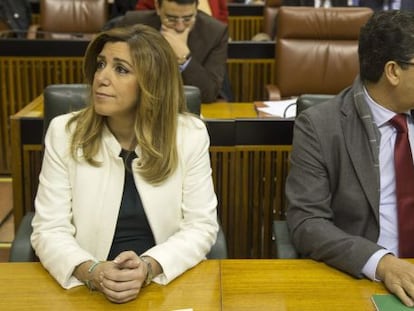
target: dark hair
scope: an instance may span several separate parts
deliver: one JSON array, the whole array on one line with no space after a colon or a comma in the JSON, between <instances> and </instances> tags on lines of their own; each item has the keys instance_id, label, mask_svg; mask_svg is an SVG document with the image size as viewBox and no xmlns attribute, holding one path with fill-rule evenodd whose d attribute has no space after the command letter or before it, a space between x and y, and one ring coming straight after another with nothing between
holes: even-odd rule
<instances>
[{"instance_id":1,"label":"dark hair","mask_svg":"<svg viewBox=\"0 0 414 311\"><path fill-rule=\"evenodd\" d=\"M166 1L170 2L174 2L180 5L186 5L196 3L198 6L198 0L165 0ZM162 0L158 0L159 7L161 7L164 0Z\"/></svg>"},{"instance_id":2,"label":"dark hair","mask_svg":"<svg viewBox=\"0 0 414 311\"><path fill-rule=\"evenodd\" d=\"M365 25L361 29L359 41L359 48L360 76L363 81L378 82L383 73L385 64L389 61L396 61L404 69L409 66L403 63L414 57L414 13L407 10L401 11L381 11L375 12Z\"/></svg>"}]
</instances>

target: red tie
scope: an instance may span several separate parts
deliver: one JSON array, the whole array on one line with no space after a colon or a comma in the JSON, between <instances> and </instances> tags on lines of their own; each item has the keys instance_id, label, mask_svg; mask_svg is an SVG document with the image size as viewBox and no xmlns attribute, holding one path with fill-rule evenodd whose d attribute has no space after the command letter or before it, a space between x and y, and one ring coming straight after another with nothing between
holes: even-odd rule
<instances>
[{"instance_id":1,"label":"red tie","mask_svg":"<svg viewBox=\"0 0 414 311\"><path fill-rule=\"evenodd\" d=\"M410 258L414 257L414 167L408 135L407 123L405 114L398 114L389 121L397 129L397 133L394 152L394 157L396 181L397 209L398 211L399 249L399 257L406 258Z\"/></svg>"}]
</instances>

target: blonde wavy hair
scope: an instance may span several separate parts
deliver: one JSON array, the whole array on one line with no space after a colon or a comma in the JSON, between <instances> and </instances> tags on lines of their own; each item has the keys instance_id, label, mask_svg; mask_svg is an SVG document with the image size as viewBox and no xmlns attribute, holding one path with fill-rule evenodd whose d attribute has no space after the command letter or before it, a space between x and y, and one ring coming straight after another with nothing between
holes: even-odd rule
<instances>
[{"instance_id":1,"label":"blonde wavy hair","mask_svg":"<svg viewBox=\"0 0 414 311\"><path fill-rule=\"evenodd\" d=\"M178 115L187 111L182 79L179 70L176 57L169 44L156 29L143 25L134 25L128 27L116 28L100 33L89 44L84 57L84 75L87 85L92 85L97 66L97 57L107 42L126 42L130 48L133 65L137 74L138 87L137 106L135 118L134 129L138 143L142 150L137 167L134 167L145 180L152 184L160 184L176 170L178 163L178 155L176 142ZM70 149L73 158L79 162L78 149L82 149L82 158L95 167L100 165L94 158L100 149L103 129L106 123L106 117L97 114L94 109L93 97L91 96L90 104L79 113L74 115L68 123L67 130L74 124L74 129Z\"/></svg>"}]
</instances>

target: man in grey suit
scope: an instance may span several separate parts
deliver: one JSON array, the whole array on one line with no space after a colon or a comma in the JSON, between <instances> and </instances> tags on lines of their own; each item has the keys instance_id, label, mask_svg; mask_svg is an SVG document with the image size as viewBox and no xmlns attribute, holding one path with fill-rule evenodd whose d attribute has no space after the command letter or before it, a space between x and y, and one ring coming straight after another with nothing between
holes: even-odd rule
<instances>
[{"instance_id":1,"label":"man in grey suit","mask_svg":"<svg viewBox=\"0 0 414 311\"><path fill-rule=\"evenodd\" d=\"M379 280L407 306L414 306L414 265L398 257L399 253L396 189L393 151L397 133L388 120L399 113L406 113L410 133L414 138L414 124L410 112L414 107L414 13L407 11L377 11L361 30L359 44L360 75L351 86L329 101L307 109L297 116L295 123L290 172L286 184L286 193L288 201L287 220L293 243L302 256L324 262L357 278L366 277L373 280Z\"/></svg>"},{"instance_id":2,"label":"man in grey suit","mask_svg":"<svg viewBox=\"0 0 414 311\"><path fill-rule=\"evenodd\" d=\"M202 102L206 103L215 101L219 98L229 100L230 95L224 93L222 88L226 70L228 31L227 26L214 18L197 9L198 0L159 0L155 2L156 11L128 11L125 16L116 26L122 26L140 23L159 29L170 44L177 56L177 61L180 66L182 76L184 84L197 86L200 90Z\"/></svg>"}]
</instances>

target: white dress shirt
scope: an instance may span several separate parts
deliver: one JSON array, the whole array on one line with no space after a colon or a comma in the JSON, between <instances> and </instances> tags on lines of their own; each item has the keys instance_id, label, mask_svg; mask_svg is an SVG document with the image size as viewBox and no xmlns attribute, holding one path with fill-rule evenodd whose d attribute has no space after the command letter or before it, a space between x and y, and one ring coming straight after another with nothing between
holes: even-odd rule
<instances>
[{"instance_id":1,"label":"white dress shirt","mask_svg":"<svg viewBox=\"0 0 414 311\"><path fill-rule=\"evenodd\" d=\"M398 229L397 206L394 161L394 148L397 131L388 121L394 117L395 113L376 103L365 90L365 98L371 110L374 120L381 134L379 155L380 175L380 204L379 211L380 231L377 243L386 249L377 252L370 257L362 271L369 279L376 280L375 275L376 269L379 261L386 253L392 253L398 256ZM410 144L413 154L414 138L413 140L414 126L411 116L407 118Z\"/></svg>"}]
</instances>

